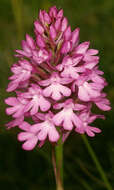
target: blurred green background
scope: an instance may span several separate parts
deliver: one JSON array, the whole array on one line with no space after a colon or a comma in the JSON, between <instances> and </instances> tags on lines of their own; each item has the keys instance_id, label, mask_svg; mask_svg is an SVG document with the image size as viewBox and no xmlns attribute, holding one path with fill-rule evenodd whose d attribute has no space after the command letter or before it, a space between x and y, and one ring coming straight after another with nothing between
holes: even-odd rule
<instances>
[{"instance_id":1,"label":"blurred green background","mask_svg":"<svg viewBox=\"0 0 114 190\"><path fill-rule=\"evenodd\" d=\"M114 0L39 0L0 0L0 127L0 189L23 190L55 190L55 183L53 171L51 163L51 145L47 143L43 148L28 152L21 150L21 144L17 140L17 134L18 130L16 128L9 131L6 130L5 125L12 118L8 118L5 113L5 109L4 98L9 95L5 92L8 82L8 78L11 74L10 70L10 66L14 63L15 59L13 56L15 49L20 48L20 43L22 39L24 39L26 33L33 35L33 21L37 17L39 9L47 9L51 6L55 5L59 8L64 8L64 14L68 19L73 29L76 27L80 27L80 42L91 40L91 47L94 48L99 49L100 53L100 68L105 72L105 76L109 84L105 89L113 107L114 103L114 42L113 38L114 30ZM64 178L65 190L104 190L108 189L104 183L95 164L90 155L80 135L72 133L64 145ZM96 154L113 189L114 189L114 125L113 127L114 110L111 110L109 113L105 113L106 117L106 121L98 120L95 125L98 126L102 129L102 133L93 138L88 138L89 142Z\"/></svg>"}]
</instances>

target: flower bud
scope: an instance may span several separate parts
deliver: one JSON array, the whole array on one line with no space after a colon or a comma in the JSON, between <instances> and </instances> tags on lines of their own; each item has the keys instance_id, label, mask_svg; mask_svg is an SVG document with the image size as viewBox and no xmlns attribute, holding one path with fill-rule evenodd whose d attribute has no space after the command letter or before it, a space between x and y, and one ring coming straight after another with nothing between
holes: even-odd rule
<instances>
[{"instance_id":1,"label":"flower bud","mask_svg":"<svg viewBox=\"0 0 114 190\"><path fill-rule=\"evenodd\" d=\"M40 23L38 22L40 21L35 21L34 24L36 30L39 34L43 34L44 33L44 29Z\"/></svg>"},{"instance_id":2,"label":"flower bud","mask_svg":"<svg viewBox=\"0 0 114 190\"><path fill-rule=\"evenodd\" d=\"M68 23L67 19L64 17L62 21L61 30L63 32L66 30Z\"/></svg>"}]
</instances>

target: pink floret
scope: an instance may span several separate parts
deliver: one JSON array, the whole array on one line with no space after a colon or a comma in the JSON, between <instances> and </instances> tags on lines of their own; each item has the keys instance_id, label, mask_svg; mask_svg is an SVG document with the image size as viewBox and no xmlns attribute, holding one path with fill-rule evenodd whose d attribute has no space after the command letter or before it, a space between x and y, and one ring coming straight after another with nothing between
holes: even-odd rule
<instances>
[{"instance_id":1,"label":"pink floret","mask_svg":"<svg viewBox=\"0 0 114 190\"><path fill-rule=\"evenodd\" d=\"M53 142L57 142L60 136L59 135L58 131L56 129L52 119L53 117L53 115L49 113L45 115L45 120L44 122L36 123L38 124L31 125L26 122L25 122L21 125L20 126L21 130L22 129L26 131L24 132L19 133L18 138L19 141L24 141L26 142L22 145L23 149L27 150L31 150L35 147L38 142L38 141L43 142L47 139L48 136L49 141L55 143Z\"/></svg>"}]
</instances>

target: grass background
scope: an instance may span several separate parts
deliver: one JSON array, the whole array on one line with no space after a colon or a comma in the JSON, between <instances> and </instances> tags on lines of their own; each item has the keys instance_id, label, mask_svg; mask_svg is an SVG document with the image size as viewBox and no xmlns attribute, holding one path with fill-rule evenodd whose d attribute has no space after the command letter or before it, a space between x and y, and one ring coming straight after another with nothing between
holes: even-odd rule
<instances>
[{"instance_id":1,"label":"grass background","mask_svg":"<svg viewBox=\"0 0 114 190\"><path fill-rule=\"evenodd\" d=\"M68 19L73 29L76 27L80 27L80 42L91 40L91 47L94 48L99 49L100 53L100 68L105 72L105 76L109 84L105 89L111 102L112 108L114 105L114 42L113 38L114 30L114 0L36 0L0 0L0 189L23 190L55 190L55 184L51 162L51 147L48 143L41 149L36 149L30 152L23 151L20 144L16 138L18 130L16 128L9 131L6 130L5 125L11 118L7 117L5 113L5 109L4 98L8 96L5 90L8 83L8 76L10 76L10 66L14 63L15 59L13 56L15 49L20 48L20 43L22 39L24 39L26 33L33 35L33 21L37 17L39 9L48 9L48 7L55 5L59 8L64 8L64 14ZM106 190L107 188L104 183L80 135L72 133L64 146L64 176L65 190ZM106 119L105 121L99 120L95 124L102 129L102 133L93 138L88 138L89 142L96 154L108 178L113 190L114 188L114 128L113 123L114 111L113 108L109 113L105 113Z\"/></svg>"}]
</instances>

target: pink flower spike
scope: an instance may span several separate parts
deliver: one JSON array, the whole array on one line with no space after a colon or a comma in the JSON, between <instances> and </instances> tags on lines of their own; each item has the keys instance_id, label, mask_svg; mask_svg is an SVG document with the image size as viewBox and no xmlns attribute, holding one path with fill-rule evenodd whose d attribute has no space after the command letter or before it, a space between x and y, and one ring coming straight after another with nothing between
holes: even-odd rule
<instances>
[{"instance_id":1,"label":"pink flower spike","mask_svg":"<svg viewBox=\"0 0 114 190\"><path fill-rule=\"evenodd\" d=\"M67 19L63 14L63 10L54 6L52 6L47 13L45 10L40 10L38 17L34 22L34 36L32 37L28 34L26 34L25 40L22 40L22 49L16 51L17 62L11 66L12 75L8 78L10 81L8 85L7 92L13 92L17 95L7 98L4 102L10 106L6 110L7 115L12 115L13 120L5 125L9 129L18 126L18 128L22 130L18 136L18 140L24 142L22 146L23 150L33 150L34 146L42 147L47 140L56 145L60 137L64 142L73 130L81 134L85 133L89 136L93 137L97 133L101 133L100 129L90 126L97 118L105 119L103 115L92 114L93 106L95 105L100 109L104 111L109 111L111 108L110 103L103 91L104 87L108 85L108 84L103 76L104 72L99 69L99 61L98 50L94 49L89 49L90 41L80 42L79 33L81 29L77 28L72 31ZM26 121L30 120L31 124Z\"/></svg>"}]
</instances>

